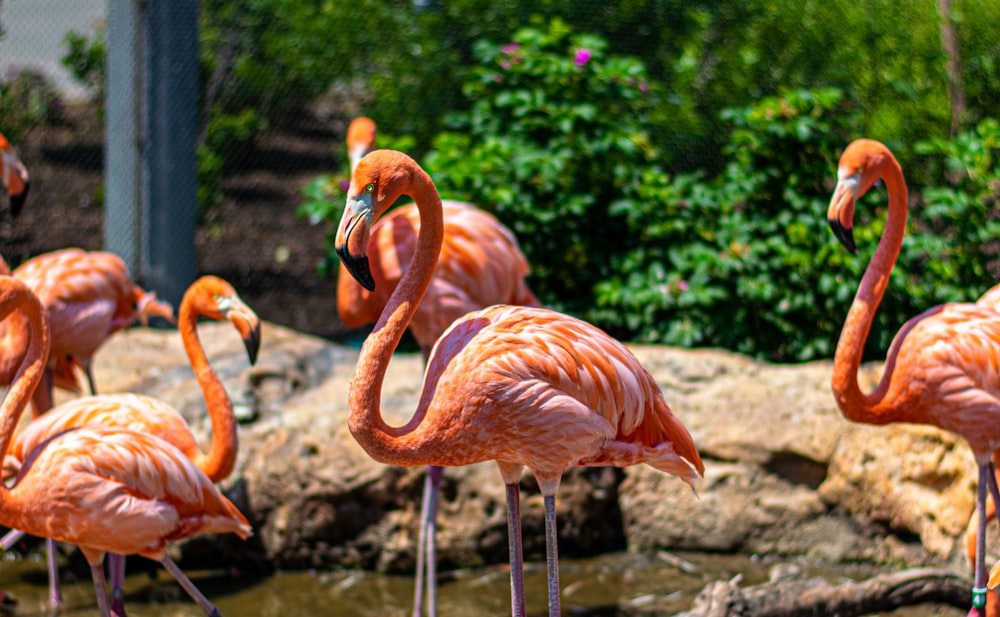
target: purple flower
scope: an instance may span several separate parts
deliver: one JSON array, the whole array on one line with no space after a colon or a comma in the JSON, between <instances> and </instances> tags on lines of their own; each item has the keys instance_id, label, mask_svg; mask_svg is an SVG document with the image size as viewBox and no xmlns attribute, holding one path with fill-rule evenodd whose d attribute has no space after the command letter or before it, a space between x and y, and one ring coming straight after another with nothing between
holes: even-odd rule
<instances>
[{"instance_id":1,"label":"purple flower","mask_svg":"<svg viewBox=\"0 0 1000 617\"><path fill-rule=\"evenodd\" d=\"M509 43L509 44L502 46L500 52L506 55L512 55L518 51L520 47L519 43Z\"/></svg>"},{"instance_id":2,"label":"purple flower","mask_svg":"<svg viewBox=\"0 0 1000 617\"><path fill-rule=\"evenodd\" d=\"M591 57L592 53L589 49L585 48L581 48L576 51L575 58L575 62L577 66L583 66L587 64Z\"/></svg>"}]
</instances>

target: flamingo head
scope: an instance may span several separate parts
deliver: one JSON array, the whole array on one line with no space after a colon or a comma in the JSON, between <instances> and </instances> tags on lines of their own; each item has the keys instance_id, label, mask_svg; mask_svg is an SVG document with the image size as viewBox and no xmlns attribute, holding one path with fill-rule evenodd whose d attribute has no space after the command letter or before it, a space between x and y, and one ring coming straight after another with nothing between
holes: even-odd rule
<instances>
[{"instance_id":1,"label":"flamingo head","mask_svg":"<svg viewBox=\"0 0 1000 617\"><path fill-rule=\"evenodd\" d=\"M353 173L347 196L346 205L340 221L335 239L335 249L345 267L366 290L374 291L375 285L371 272L367 251L372 225L397 199L409 189L413 176L411 171L416 165L411 158L400 152L389 150L376 150L364 157Z\"/></svg>"},{"instance_id":2,"label":"flamingo head","mask_svg":"<svg viewBox=\"0 0 1000 617\"><path fill-rule=\"evenodd\" d=\"M259 317L238 295L233 287L223 279L213 276L203 276L188 288L181 303L181 314L192 310L195 314L217 321L230 321L241 336L251 364L255 363L259 352L261 324Z\"/></svg>"},{"instance_id":3,"label":"flamingo head","mask_svg":"<svg viewBox=\"0 0 1000 617\"><path fill-rule=\"evenodd\" d=\"M367 154L375 149L376 139L376 126L373 120L366 117L358 117L353 120L348 128L346 139L349 159L352 172L356 168L359 161Z\"/></svg>"},{"instance_id":4,"label":"flamingo head","mask_svg":"<svg viewBox=\"0 0 1000 617\"><path fill-rule=\"evenodd\" d=\"M10 197L11 211L12 216L18 216L24 205L30 186L30 179L26 168L18 158L12 147L4 136L0 133L0 180Z\"/></svg>"},{"instance_id":5,"label":"flamingo head","mask_svg":"<svg viewBox=\"0 0 1000 617\"><path fill-rule=\"evenodd\" d=\"M835 236L851 253L857 253L853 237L853 221L856 201L870 189L879 178L883 164L892 156L885 144L872 140L860 139L851 143L842 154L838 167L838 181L828 209L827 220Z\"/></svg>"}]
</instances>

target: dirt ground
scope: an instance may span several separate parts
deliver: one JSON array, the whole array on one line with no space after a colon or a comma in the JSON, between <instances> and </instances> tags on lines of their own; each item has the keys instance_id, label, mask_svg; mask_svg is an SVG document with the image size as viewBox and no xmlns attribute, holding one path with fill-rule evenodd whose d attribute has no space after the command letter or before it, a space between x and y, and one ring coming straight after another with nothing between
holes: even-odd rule
<instances>
[{"instance_id":1,"label":"dirt ground","mask_svg":"<svg viewBox=\"0 0 1000 617\"><path fill-rule=\"evenodd\" d=\"M324 253L323 243L326 223L314 226L294 213L302 200L302 188L317 175L344 167L334 159L332 145L341 137L332 129L303 117L299 126L267 132L248 164L224 180L225 198L223 206L207 213L198 229L196 240L198 274L215 274L229 280L263 319L335 341L348 335L335 314L335 279L320 279L316 268ZM103 188L103 126L94 106L67 107L64 122L35 129L15 148L31 174L32 187L23 212L14 220L5 206L0 209L0 251L13 267L25 259L43 252L75 246L90 250L103 249L103 212L100 199Z\"/></svg>"}]
</instances>

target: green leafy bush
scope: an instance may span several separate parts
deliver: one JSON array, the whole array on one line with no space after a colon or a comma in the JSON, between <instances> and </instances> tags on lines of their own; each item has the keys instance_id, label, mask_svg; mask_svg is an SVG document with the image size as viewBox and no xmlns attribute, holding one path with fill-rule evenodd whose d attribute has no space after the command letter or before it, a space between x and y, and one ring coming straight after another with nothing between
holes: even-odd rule
<instances>
[{"instance_id":1,"label":"green leafy bush","mask_svg":"<svg viewBox=\"0 0 1000 617\"><path fill-rule=\"evenodd\" d=\"M833 187L838 156L846 144L858 136L849 103L838 90L788 92L746 108L727 110L722 117L734 127L725 150L729 162L722 173L708 180L700 173L670 176L652 173L643 178L642 200L627 204L630 226L644 242L617 262L618 272L597 287L604 322L631 339L688 346L717 346L776 361L803 360L832 356L846 312L885 225L886 192L872 189L856 208L855 237L860 254L848 255L828 231L825 215ZM946 186L920 189L910 182L912 208L907 238L871 332L866 353L869 358L883 357L893 336L908 318L942 301L972 301L990 285L986 256L997 254L1000 225L996 220L1000 172L996 165L1000 135L996 121L983 122L974 133L918 145L917 152L938 156L955 180ZM926 161L901 159L905 174L927 176ZM897 153L910 150L889 144Z\"/></svg>"},{"instance_id":2,"label":"green leafy bush","mask_svg":"<svg viewBox=\"0 0 1000 617\"><path fill-rule=\"evenodd\" d=\"M1000 269L1000 146L1000 121L987 117L972 130L960 133L954 139L938 139L916 143L915 152L929 157L931 176L941 183L922 190L923 206L914 225L916 231L902 258L917 264L935 279L935 298L940 302L952 300L972 300L996 282L996 274Z\"/></svg>"},{"instance_id":3,"label":"green leafy bush","mask_svg":"<svg viewBox=\"0 0 1000 617\"><path fill-rule=\"evenodd\" d=\"M662 173L649 173L641 180L640 199L619 205L641 244L616 261L616 273L597 286L605 322L634 339L688 346L717 346L772 359L803 359L829 355L850 291L850 276L860 271L857 267L848 269L826 226L825 211L838 154L850 131L849 116L843 114L843 93L833 89L814 92L789 92L746 108L727 110L722 116L733 128L725 152L729 161L717 178L705 179L701 173L681 174L671 178Z\"/></svg>"},{"instance_id":4,"label":"green leafy bush","mask_svg":"<svg viewBox=\"0 0 1000 617\"><path fill-rule=\"evenodd\" d=\"M103 30L98 30L90 39L85 35L75 32L68 32L65 36L63 42L67 49L61 60L62 65L67 68L75 79L87 88L93 99L103 109L105 87L106 83L106 49L105 36Z\"/></svg>"},{"instance_id":5,"label":"green leafy bush","mask_svg":"<svg viewBox=\"0 0 1000 617\"><path fill-rule=\"evenodd\" d=\"M32 127L58 120L61 116L62 102L56 90L43 74L34 70L26 69L11 72L0 80L0 129L8 139L15 144L23 140L24 136Z\"/></svg>"},{"instance_id":6,"label":"green leafy bush","mask_svg":"<svg viewBox=\"0 0 1000 617\"><path fill-rule=\"evenodd\" d=\"M546 26L520 29L509 43L482 42L475 47L477 62L463 88L472 108L449 118L451 130L437 136L425 163L440 190L449 197L469 201L493 211L515 233L532 266L531 286L544 303L584 315L593 307L593 286L611 273L614 257L635 244L624 215L611 211L615 201L637 198L641 174L658 156L644 128L647 112L660 101L640 61L607 54L605 41L592 35L576 34L558 18Z\"/></svg>"}]
</instances>

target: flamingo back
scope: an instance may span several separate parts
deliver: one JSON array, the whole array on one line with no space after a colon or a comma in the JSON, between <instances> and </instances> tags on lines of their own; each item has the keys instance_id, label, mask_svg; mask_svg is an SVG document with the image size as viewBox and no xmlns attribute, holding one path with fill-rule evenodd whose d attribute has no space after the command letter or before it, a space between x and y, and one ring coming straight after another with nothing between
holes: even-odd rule
<instances>
[{"instance_id":1,"label":"flamingo back","mask_svg":"<svg viewBox=\"0 0 1000 617\"><path fill-rule=\"evenodd\" d=\"M669 408L653 378L625 346L586 322L543 308L500 305L471 313L455 322L436 344L427 369L420 410L425 410L430 426L439 426L443 436L459 439L464 431L472 431L477 437L469 443L488 444L489 452L477 453L480 460L492 459L524 465L536 472L550 475L575 465L630 465L643 462L674 474L690 483L705 470L690 434Z\"/></svg>"},{"instance_id":2,"label":"flamingo back","mask_svg":"<svg viewBox=\"0 0 1000 617\"><path fill-rule=\"evenodd\" d=\"M444 239L435 275L410 325L415 337L427 351L454 320L468 312L496 304L540 305L525 282L530 267L513 234L492 215L470 204L445 200L443 204ZM338 287L338 309L345 324L354 327L376 321L416 250L416 242L420 227L419 212L414 204L406 204L395 209L376 222L372 229L368 255L376 288L374 292L365 291L342 267Z\"/></svg>"},{"instance_id":3,"label":"flamingo back","mask_svg":"<svg viewBox=\"0 0 1000 617\"><path fill-rule=\"evenodd\" d=\"M13 274L31 287L48 311L52 330L52 356L74 355L86 366L96 350L110 334L131 324L138 318L148 314L167 315L172 319L172 310L133 283L123 260L113 253L75 249L66 249L37 256L21 264Z\"/></svg>"},{"instance_id":4,"label":"flamingo back","mask_svg":"<svg viewBox=\"0 0 1000 617\"><path fill-rule=\"evenodd\" d=\"M158 399L138 394L123 393L92 396L71 400L55 408L35 419L16 436L4 460L4 477L16 474L27 454L49 438L72 428L97 424L104 426L142 432L158 437L175 446L191 460L202 454L191 432L183 418L173 407Z\"/></svg>"},{"instance_id":5,"label":"flamingo back","mask_svg":"<svg viewBox=\"0 0 1000 617\"><path fill-rule=\"evenodd\" d=\"M182 452L160 439L140 432L104 426L90 426L62 432L40 445L30 453L10 490L10 496L16 496L4 523L10 521L11 516L27 512L27 516L17 518L16 527L30 534L73 543L85 550L89 556L107 552L126 555L139 554L152 559L162 559L167 542L177 541L202 533L234 533L244 538L251 534L251 527L244 516ZM50 514L44 517L29 515L40 507Z\"/></svg>"}]
</instances>

